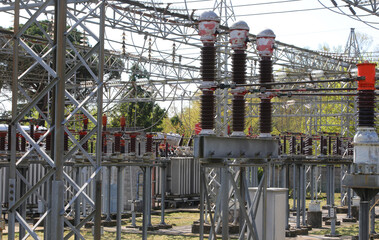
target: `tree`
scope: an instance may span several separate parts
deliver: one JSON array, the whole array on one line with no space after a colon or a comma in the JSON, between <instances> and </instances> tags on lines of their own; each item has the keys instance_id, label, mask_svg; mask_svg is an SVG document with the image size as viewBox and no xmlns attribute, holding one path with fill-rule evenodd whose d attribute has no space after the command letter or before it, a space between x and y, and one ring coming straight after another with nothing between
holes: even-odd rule
<instances>
[{"instance_id":1,"label":"tree","mask_svg":"<svg viewBox=\"0 0 379 240\"><path fill-rule=\"evenodd\" d=\"M148 79L149 75L147 71L138 65L133 65L131 69L132 73L130 77L130 81L131 85L127 91L134 99L134 101L120 103L111 114L111 127L117 127L121 125L119 120L121 116L125 116L126 120L126 127L141 127L147 131L155 132L159 132L163 130L163 127L161 126L163 119L166 115L166 111L157 104L153 102L138 102L138 99L146 97L149 93L140 86L136 84L138 79L144 78Z\"/></svg>"}]
</instances>

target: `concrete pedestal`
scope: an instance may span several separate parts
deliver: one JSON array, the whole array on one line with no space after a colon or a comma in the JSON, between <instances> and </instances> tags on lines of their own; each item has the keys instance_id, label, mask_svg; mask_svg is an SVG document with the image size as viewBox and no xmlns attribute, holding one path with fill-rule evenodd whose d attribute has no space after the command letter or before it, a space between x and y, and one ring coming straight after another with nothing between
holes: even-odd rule
<instances>
[{"instance_id":1,"label":"concrete pedestal","mask_svg":"<svg viewBox=\"0 0 379 240\"><path fill-rule=\"evenodd\" d=\"M320 211L311 211L313 212L308 211L307 214L307 225L313 228L321 228L322 226L322 212Z\"/></svg>"}]
</instances>

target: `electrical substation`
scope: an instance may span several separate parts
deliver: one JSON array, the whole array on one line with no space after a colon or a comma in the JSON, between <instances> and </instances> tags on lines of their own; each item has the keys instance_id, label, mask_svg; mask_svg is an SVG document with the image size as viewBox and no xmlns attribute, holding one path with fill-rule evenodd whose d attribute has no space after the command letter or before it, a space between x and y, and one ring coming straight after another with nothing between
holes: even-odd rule
<instances>
[{"instance_id":1,"label":"electrical substation","mask_svg":"<svg viewBox=\"0 0 379 240\"><path fill-rule=\"evenodd\" d=\"M360 52L354 28L346 34L346 48L340 53L310 50L282 42L274 29L257 29L254 22L237 19L230 0L207 1L212 10L195 10L196 0L167 2L163 1L105 0L2 0L0 4L0 14L4 14L13 27L0 29L0 100L4 108L0 110L0 239L76 239L205 239L353 239L366 240L379 237L375 229L379 187L379 141L376 124L378 87L376 86L378 57L374 54L367 56ZM377 1L332 1L334 8L345 7L356 17L355 9L378 17ZM181 122L175 129L176 133L157 130L163 119L169 119L172 108Z\"/></svg>"}]
</instances>

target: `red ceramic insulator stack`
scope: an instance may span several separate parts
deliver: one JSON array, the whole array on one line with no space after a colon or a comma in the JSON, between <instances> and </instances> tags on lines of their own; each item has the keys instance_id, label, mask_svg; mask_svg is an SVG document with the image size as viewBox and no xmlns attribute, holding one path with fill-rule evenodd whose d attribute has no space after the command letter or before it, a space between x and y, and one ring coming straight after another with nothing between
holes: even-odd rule
<instances>
[{"instance_id":1,"label":"red ceramic insulator stack","mask_svg":"<svg viewBox=\"0 0 379 240\"><path fill-rule=\"evenodd\" d=\"M115 133L114 136L115 137L114 146L115 152L120 153L121 151L121 138L122 134L120 133Z\"/></svg>"},{"instance_id":2,"label":"red ceramic insulator stack","mask_svg":"<svg viewBox=\"0 0 379 240\"><path fill-rule=\"evenodd\" d=\"M150 152L149 153L153 152L153 135L151 134L147 134L146 137L146 152Z\"/></svg>"},{"instance_id":3,"label":"red ceramic insulator stack","mask_svg":"<svg viewBox=\"0 0 379 240\"><path fill-rule=\"evenodd\" d=\"M358 83L358 95L357 99L358 103L358 127L375 127L375 86L376 74L375 70L376 64L372 63L365 62L367 63L363 63L357 64L358 70L358 77L364 76L366 80L360 80Z\"/></svg>"},{"instance_id":4,"label":"red ceramic insulator stack","mask_svg":"<svg viewBox=\"0 0 379 240\"><path fill-rule=\"evenodd\" d=\"M261 58L260 63L260 82L263 88L267 90L271 89L271 85L266 83L271 83L273 79L272 74L272 63L271 59L273 54L275 39L275 35L272 30L267 29L257 34L257 49ZM263 94L261 98L260 109L260 128L261 136L271 136L272 126L272 117L271 96L268 90L264 96Z\"/></svg>"},{"instance_id":5,"label":"red ceramic insulator stack","mask_svg":"<svg viewBox=\"0 0 379 240\"><path fill-rule=\"evenodd\" d=\"M215 89L216 61L216 48L214 45L215 41L216 41L217 29L219 25L219 19L217 15L212 11L202 13L199 19L199 35L201 36L200 40L202 41L203 45L201 49L201 74L203 82L200 87L202 89L201 102L201 125L202 129L200 134L214 134L213 127L214 129L215 103L215 98L213 93Z\"/></svg>"},{"instance_id":6,"label":"red ceramic insulator stack","mask_svg":"<svg viewBox=\"0 0 379 240\"><path fill-rule=\"evenodd\" d=\"M130 134L130 151L128 152L135 153L136 153L136 139L137 135L135 134Z\"/></svg>"},{"instance_id":7,"label":"red ceramic insulator stack","mask_svg":"<svg viewBox=\"0 0 379 240\"><path fill-rule=\"evenodd\" d=\"M26 140L22 135L21 137L21 151L24 152L26 151Z\"/></svg>"},{"instance_id":8,"label":"red ceramic insulator stack","mask_svg":"<svg viewBox=\"0 0 379 240\"><path fill-rule=\"evenodd\" d=\"M7 133L5 132L1 132L0 135L0 151L5 151L6 139L6 137Z\"/></svg>"}]
</instances>

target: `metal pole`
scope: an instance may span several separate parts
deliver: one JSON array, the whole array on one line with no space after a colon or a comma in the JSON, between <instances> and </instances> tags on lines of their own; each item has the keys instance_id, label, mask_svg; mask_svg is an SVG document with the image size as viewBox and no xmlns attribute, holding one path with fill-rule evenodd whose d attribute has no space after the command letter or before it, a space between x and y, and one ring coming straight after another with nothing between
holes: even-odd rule
<instances>
[{"instance_id":1,"label":"metal pole","mask_svg":"<svg viewBox=\"0 0 379 240\"><path fill-rule=\"evenodd\" d=\"M246 204L245 197L245 184L242 177L245 173L246 168L244 167L240 167L240 187L241 201L243 201L243 205L242 203L239 208L240 208L240 213L243 211L247 211L245 209L245 202ZM239 221L239 229L241 233L244 223L246 220L242 214L239 215L240 220ZM236 191L238 190L236 189L235 189Z\"/></svg>"},{"instance_id":2,"label":"metal pole","mask_svg":"<svg viewBox=\"0 0 379 240\"><path fill-rule=\"evenodd\" d=\"M285 169L285 188L287 188L286 201L286 225L285 223L286 230L288 230L290 229L289 220L289 176L289 165L287 164L284 165Z\"/></svg>"},{"instance_id":3,"label":"metal pole","mask_svg":"<svg viewBox=\"0 0 379 240\"><path fill-rule=\"evenodd\" d=\"M370 218L371 222L370 226L371 226L370 234L376 234L375 227L375 196L371 201L371 206L372 204L371 209L372 207L371 212Z\"/></svg>"},{"instance_id":4,"label":"metal pole","mask_svg":"<svg viewBox=\"0 0 379 240\"><path fill-rule=\"evenodd\" d=\"M203 172L204 170L202 166L200 166L200 218L199 235L200 233L199 239L202 240L204 239L204 187L202 183L205 180L203 176Z\"/></svg>"},{"instance_id":5,"label":"metal pole","mask_svg":"<svg viewBox=\"0 0 379 240\"><path fill-rule=\"evenodd\" d=\"M301 182L301 178L300 165L298 165L296 166L299 172L298 182L297 186L298 186L297 192L296 211L296 228L301 228L300 223L300 211L301 207L300 205L301 193L301 189L300 189L302 185Z\"/></svg>"},{"instance_id":6,"label":"metal pole","mask_svg":"<svg viewBox=\"0 0 379 240\"><path fill-rule=\"evenodd\" d=\"M347 188L347 203L348 209L347 218L350 218L348 219L352 218L351 211L351 188ZM351 163L348 167L348 173L351 173Z\"/></svg>"},{"instance_id":7,"label":"metal pole","mask_svg":"<svg viewBox=\"0 0 379 240\"><path fill-rule=\"evenodd\" d=\"M100 20L99 41L100 45L99 50L99 65L98 78L97 103L97 131L96 138L97 136L96 147L96 164L95 168L101 168L102 152L102 123L103 107L102 109L103 101L103 89L104 67L105 56L104 51L104 45L105 23L105 1L103 1L100 7ZM100 170L95 179L95 206L94 229L94 240L101 240L101 206L102 194L101 190L102 186L101 172Z\"/></svg>"},{"instance_id":8,"label":"metal pole","mask_svg":"<svg viewBox=\"0 0 379 240\"><path fill-rule=\"evenodd\" d=\"M315 180L314 182L315 178L314 180L315 176L315 166L313 165L311 165L310 182L311 188L310 192L311 196L311 200L314 201L315 191Z\"/></svg>"},{"instance_id":9,"label":"metal pole","mask_svg":"<svg viewBox=\"0 0 379 240\"><path fill-rule=\"evenodd\" d=\"M222 222L222 239L224 240L228 240L229 238L229 190L228 171L227 166L225 166L221 168L221 194L221 198ZM242 190L243 190L241 185L241 196L242 194Z\"/></svg>"},{"instance_id":10,"label":"metal pole","mask_svg":"<svg viewBox=\"0 0 379 240\"><path fill-rule=\"evenodd\" d=\"M121 239L121 216L123 209L122 193L123 173L123 168L121 167L117 167L117 220L116 239L119 240Z\"/></svg>"},{"instance_id":11,"label":"metal pole","mask_svg":"<svg viewBox=\"0 0 379 240\"><path fill-rule=\"evenodd\" d=\"M293 179L292 183L293 187L293 206L292 210L296 210L296 166L294 163L293 168L293 175L292 173Z\"/></svg>"},{"instance_id":12,"label":"metal pole","mask_svg":"<svg viewBox=\"0 0 379 240\"><path fill-rule=\"evenodd\" d=\"M80 202L81 198L79 197L78 197L75 202L75 207L74 224L76 226L78 226L80 222ZM78 185L80 185L81 178L80 173L80 167L76 167L75 170L75 180ZM79 235L75 233L75 240L79 240L80 238L80 236Z\"/></svg>"},{"instance_id":13,"label":"metal pole","mask_svg":"<svg viewBox=\"0 0 379 240\"><path fill-rule=\"evenodd\" d=\"M368 240L369 238L369 215L370 201L365 201L361 199L360 203L359 216L359 240Z\"/></svg>"},{"instance_id":14,"label":"metal pole","mask_svg":"<svg viewBox=\"0 0 379 240\"><path fill-rule=\"evenodd\" d=\"M151 190L151 172L152 168L153 167L149 166L147 168L147 187L146 191L147 189L147 211L148 227L152 226L151 221L151 205L152 207L151 201L152 197Z\"/></svg>"},{"instance_id":15,"label":"metal pole","mask_svg":"<svg viewBox=\"0 0 379 240\"><path fill-rule=\"evenodd\" d=\"M23 203L22 203L19 209L20 214L25 220L26 218L26 202L25 202ZM21 179L20 183L19 188L20 186L20 195L19 197L23 196L26 192L26 185ZM21 223L19 226L19 238L20 240L24 238L25 234L25 228L21 226ZM26 178L27 170L26 168L22 168L19 170L21 174L24 178Z\"/></svg>"},{"instance_id":16,"label":"metal pole","mask_svg":"<svg viewBox=\"0 0 379 240\"><path fill-rule=\"evenodd\" d=\"M333 208L333 216L329 216L331 217L331 234L332 236L335 235L335 230L337 217L336 213L337 214L334 207L334 190L335 182L334 177L335 171L335 167L333 164L330 168L330 189L331 203L330 208Z\"/></svg>"},{"instance_id":17,"label":"metal pole","mask_svg":"<svg viewBox=\"0 0 379 240\"><path fill-rule=\"evenodd\" d=\"M55 99L56 99L55 106L54 156L54 161L56 170L54 179L52 183L52 194L51 227L52 235L57 239L63 239L63 213L61 212L64 206L63 198L64 199L63 167L64 159L64 134L65 132L63 123L65 119L65 74L66 42L66 37L65 32L66 30L67 0L56 0L57 19L55 19L55 26L57 27L56 36L57 41L56 54L56 71L58 79L55 91L56 92Z\"/></svg>"},{"instance_id":18,"label":"metal pole","mask_svg":"<svg viewBox=\"0 0 379 240\"><path fill-rule=\"evenodd\" d=\"M16 201L16 164L16 123L13 122L16 118L18 113L17 111L18 93L18 67L19 61L18 54L19 40L16 36L19 30L20 4L20 0L15 0L14 7L14 29L13 50L13 64L12 83L12 123L10 127L11 129L12 135L9 135L10 139L11 147L11 151L9 171L9 176L8 199L10 208ZM15 211L8 212L8 239L11 240L15 239L15 222L16 218Z\"/></svg>"},{"instance_id":19,"label":"metal pole","mask_svg":"<svg viewBox=\"0 0 379 240\"><path fill-rule=\"evenodd\" d=\"M106 169L108 169L108 179L107 183L108 189L105 201L107 204L107 216L106 221L109 222L111 221L111 175L112 167L110 166Z\"/></svg>"},{"instance_id":20,"label":"metal pole","mask_svg":"<svg viewBox=\"0 0 379 240\"><path fill-rule=\"evenodd\" d=\"M165 220L165 201L166 183L166 163L163 163L161 167L161 220L160 225L166 225ZM168 158L168 156L165 157Z\"/></svg>"},{"instance_id":21,"label":"metal pole","mask_svg":"<svg viewBox=\"0 0 379 240\"><path fill-rule=\"evenodd\" d=\"M147 168L149 167L144 167L143 176L143 207L144 205L143 212L143 218L142 235L142 239L145 240L147 239L147 235L148 221L147 216L148 212L147 207L148 209L147 196L148 198L147 193Z\"/></svg>"},{"instance_id":22,"label":"metal pole","mask_svg":"<svg viewBox=\"0 0 379 240\"><path fill-rule=\"evenodd\" d=\"M302 173L302 177L301 181L302 187L302 225L305 226L306 226L306 166L304 165L302 165L301 169Z\"/></svg>"},{"instance_id":23,"label":"metal pole","mask_svg":"<svg viewBox=\"0 0 379 240\"><path fill-rule=\"evenodd\" d=\"M264 178L263 187L263 200L262 204L263 208L262 217L263 224L262 225L262 239L266 239L266 235L267 221L267 189L268 185L267 181L268 177L266 177ZM264 172L265 176L269 176L267 174L267 170L268 166L267 165L262 168L264 168Z\"/></svg>"}]
</instances>

